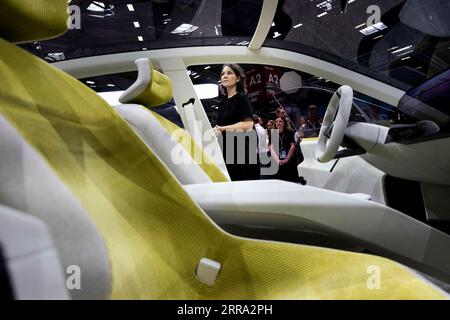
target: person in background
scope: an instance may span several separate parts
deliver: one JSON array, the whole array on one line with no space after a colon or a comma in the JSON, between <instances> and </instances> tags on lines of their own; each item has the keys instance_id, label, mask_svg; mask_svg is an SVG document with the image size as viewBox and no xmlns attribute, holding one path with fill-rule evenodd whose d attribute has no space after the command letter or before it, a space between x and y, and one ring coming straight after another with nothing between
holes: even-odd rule
<instances>
[{"instance_id":1,"label":"person in background","mask_svg":"<svg viewBox=\"0 0 450 320\"><path fill-rule=\"evenodd\" d=\"M274 120L268 120L266 126L267 134L270 135L270 131L274 128Z\"/></svg>"},{"instance_id":2,"label":"person in background","mask_svg":"<svg viewBox=\"0 0 450 320\"><path fill-rule=\"evenodd\" d=\"M261 125L261 118L257 115L255 114L253 115L254 125L258 138L258 163L262 166L268 163L267 155L268 147L267 135L266 131Z\"/></svg>"},{"instance_id":3,"label":"person in background","mask_svg":"<svg viewBox=\"0 0 450 320\"><path fill-rule=\"evenodd\" d=\"M300 144L303 138L305 137L306 123L305 116L301 115L296 119L298 120L297 124L297 128L298 128L295 132L294 136L295 146L295 156L297 165L303 162L304 161L304 157L301 148Z\"/></svg>"},{"instance_id":4,"label":"person in background","mask_svg":"<svg viewBox=\"0 0 450 320\"><path fill-rule=\"evenodd\" d=\"M305 137L318 137L320 129L321 123L321 119L318 119L317 112L317 106L313 104L312 104L308 106L308 111L307 115L306 124Z\"/></svg>"},{"instance_id":5,"label":"person in background","mask_svg":"<svg viewBox=\"0 0 450 320\"><path fill-rule=\"evenodd\" d=\"M297 124L298 122L297 128L298 128L296 132L295 131L295 136L294 136L296 144L300 143L300 142L305 136L306 124L306 120L304 116L303 115L299 115Z\"/></svg>"},{"instance_id":6,"label":"person in background","mask_svg":"<svg viewBox=\"0 0 450 320\"><path fill-rule=\"evenodd\" d=\"M250 180L259 179L260 173L260 168L257 159L257 152L256 148L250 148L250 142L245 133L253 129L253 109L246 94L245 73L239 65L235 64L224 64L220 76L220 84L226 96L219 102L216 124L214 131L217 137L222 136L222 151L229 175L232 181L241 180ZM239 163L238 159L245 157L244 163ZM256 141L256 132L254 132L254 137ZM234 148L230 151L228 148Z\"/></svg>"},{"instance_id":7,"label":"person in background","mask_svg":"<svg viewBox=\"0 0 450 320\"><path fill-rule=\"evenodd\" d=\"M298 178L297 167L295 156L295 148L294 133L287 129L287 125L285 120L281 116L275 120L275 126L279 133L279 137L278 146L275 145L274 140L270 146L271 155L275 161L279 164L279 169L276 178L278 179L295 182L298 182Z\"/></svg>"},{"instance_id":8,"label":"person in background","mask_svg":"<svg viewBox=\"0 0 450 320\"><path fill-rule=\"evenodd\" d=\"M277 108L276 113L277 118L281 117L282 118L284 119L286 124L287 124L287 129L292 131L294 130L294 126L291 120L290 119L288 114L282 106L281 106Z\"/></svg>"},{"instance_id":9,"label":"person in background","mask_svg":"<svg viewBox=\"0 0 450 320\"><path fill-rule=\"evenodd\" d=\"M267 139L268 150L268 154L270 153L270 149L269 147L271 143L271 132L273 128L274 130L275 124L274 120L268 120L266 125Z\"/></svg>"}]
</instances>

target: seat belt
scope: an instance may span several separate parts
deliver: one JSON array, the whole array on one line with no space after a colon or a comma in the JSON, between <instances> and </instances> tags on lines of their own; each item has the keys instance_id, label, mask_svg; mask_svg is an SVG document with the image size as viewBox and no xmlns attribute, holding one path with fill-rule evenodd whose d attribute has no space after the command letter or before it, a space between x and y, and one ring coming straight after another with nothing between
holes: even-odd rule
<instances>
[{"instance_id":1,"label":"seat belt","mask_svg":"<svg viewBox=\"0 0 450 320\"><path fill-rule=\"evenodd\" d=\"M202 135L202 131L198 127L194 109L194 104L195 100L196 99L192 98L186 102L182 104L183 109L184 109L187 121L186 128L187 130L198 146L203 147Z\"/></svg>"}]
</instances>

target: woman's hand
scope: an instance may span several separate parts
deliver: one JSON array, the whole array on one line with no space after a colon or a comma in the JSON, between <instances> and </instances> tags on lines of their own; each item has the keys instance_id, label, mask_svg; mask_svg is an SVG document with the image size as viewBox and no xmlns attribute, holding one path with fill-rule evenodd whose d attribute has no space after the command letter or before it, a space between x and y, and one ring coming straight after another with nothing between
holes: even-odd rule
<instances>
[{"instance_id":1,"label":"woman's hand","mask_svg":"<svg viewBox=\"0 0 450 320\"><path fill-rule=\"evenodd\" d=\"M282 159L284 160L280 160L279 163L280 167L282 165L285 165L288 161L288 159Z\"/></svg>"},{"instance_id":2,"label":"woman's hand","mask_svg":"<svg viewBox=\"0 0 450 320\"><path fill-rule=\"evenodd\" d=\"M223 130L222 131L222 127L216 125L213 129L214 131L214 133L216 136L217 137L221 135Z\"/></svg>"}]
</instances>

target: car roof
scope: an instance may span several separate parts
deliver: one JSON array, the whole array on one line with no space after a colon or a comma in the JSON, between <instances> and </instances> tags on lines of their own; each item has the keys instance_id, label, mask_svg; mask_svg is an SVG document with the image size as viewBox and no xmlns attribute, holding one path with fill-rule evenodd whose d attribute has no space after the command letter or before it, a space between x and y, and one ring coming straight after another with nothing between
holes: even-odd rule
<instances>
[{"instance_id":1,"label":"car roof","mask_svg":"<svg viewBox=\"0 0 450 320\"><path fill-rule=\"evenodd\" d=\"M23 44L25 48L49 62L58 62L95 56L173 48L183 49L201 46L244 46L256 51L265 48L277 48L302 54L338 65L404 91L420 84L448 68L450 63L450 39L445 32L450 24L441 18L450 15L450 7L444 0L434 0L426 6L430 20L415 24L411 18L423 9L419 0L379 0L375 6L369 0L348 0L344 1L322 0L301 1L295 0L264 1L260 0L224 0L220 1L182 0L149 1L139 0L104 0L100 1L82 0L71 0L70 5L70 29L65 35L53 40ZM440 34L429 30L443 30Z\"/></svg>"}]
</instances>

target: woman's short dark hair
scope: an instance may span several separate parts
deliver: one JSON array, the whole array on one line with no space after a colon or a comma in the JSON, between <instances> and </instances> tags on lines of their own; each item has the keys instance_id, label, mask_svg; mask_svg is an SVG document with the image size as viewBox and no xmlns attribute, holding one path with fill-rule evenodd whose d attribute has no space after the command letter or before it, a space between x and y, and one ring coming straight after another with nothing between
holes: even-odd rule
<instances>
[{"instance_id":1,"label":"woman's short dark hair","mask_svg":"<svg viewBox=\"0 0 450 320\"><path fill-rule=\"evenodd\" d=\"M246 77L245 73L243 69L240 65L231 63L229 64L224 64L221 69L221 73L226 66L227 66L231 69L232 69L235 74L240 78L239 82L237 82L236 89L237 92L247 93L246 84ZM225 88L221 85L220 86L221 90L224 94L226 92Z\"/></svg>"}]
</instances>

